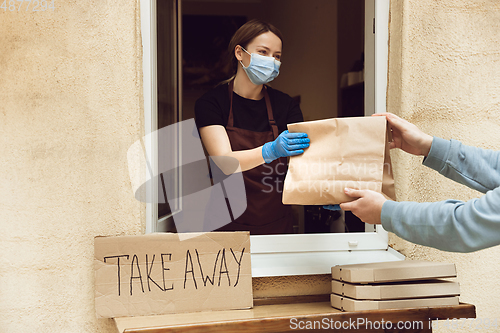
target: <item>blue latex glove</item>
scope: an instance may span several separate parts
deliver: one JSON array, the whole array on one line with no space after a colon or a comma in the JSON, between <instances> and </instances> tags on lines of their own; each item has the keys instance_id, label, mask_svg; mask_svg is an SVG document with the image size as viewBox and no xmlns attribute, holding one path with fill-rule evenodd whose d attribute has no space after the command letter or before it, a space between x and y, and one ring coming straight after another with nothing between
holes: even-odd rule
<instances>
[{"instance_id":1,"label":"blue latex glove","mask_svg":"<svg viewBox=\"0 0 500 333\"><path fill-rule=\"evenodd\" d=\"M303 153L305 151L302 149L309 147L310 138L307 138L307 133L291 133L287 130L280 134L276 140L264 144L262 150L262 155L266 163L269 163L276 159L280 157L295 156Z\"/></svg>"},{"instance_id":2,"label":"blue latex glove","mask_svg":"<svg viewBox=\"0 0 500 333\"><path fill-rule=\"evenodd\" d=\"M340 205L336 204L334 205L324 205L323 208L329 210L336 211L341 210Z\"/></svg>"}]
</instances>

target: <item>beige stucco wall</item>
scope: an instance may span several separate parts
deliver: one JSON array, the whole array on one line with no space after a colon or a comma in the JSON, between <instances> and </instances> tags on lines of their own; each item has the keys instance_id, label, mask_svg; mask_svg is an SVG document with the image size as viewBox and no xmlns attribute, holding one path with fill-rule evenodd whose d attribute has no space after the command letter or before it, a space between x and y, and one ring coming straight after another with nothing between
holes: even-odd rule
<instances>
[{"instance_id":1,"label":"beige stucco wall","mask_svg":"<svg viewBox=\"0 0 500 333\"><path fill-rule=\"evenodd\" d=\"M42 12L24 11L28 2L24 2L20 12L0 10L0 271L0 332L66 332L115 332L112 320L96 320L93 297L93 239L96 235L141 234L144 208L132 195L127 166L126 153L129 146L141 136L143 114L141 98L142 76L138 5L136 1L55 1L55 10Z\"/></svg>"},{"instance_id":2,"label":"beige stucco wall","mask_svg":"<svg viewBox=\"0 0 500 333\"><path fill-rule=\"evenodd\" d=\"M496 0L418 0L393 0L391 11L388 110L405 118L430 134L448 139L454 138L466 144L499 150L500 144L500 2ZM456 263L461 290L461 301L476 304L478 318L500 319L500 260L500 246L469 254L452 254L412 244L391 235L390 244L410 258L452 262ZM394 158L398 199L422 202L444 200L450 198L465 200L480 196L481 194L444 178L437 173L421 165L423 159L396 152ZM500 331L500 323L498 328L490 332ZM448 332L445 328L436 332ZM474 332L468 328L462 331Z\"/></svg>"}]
</instances>

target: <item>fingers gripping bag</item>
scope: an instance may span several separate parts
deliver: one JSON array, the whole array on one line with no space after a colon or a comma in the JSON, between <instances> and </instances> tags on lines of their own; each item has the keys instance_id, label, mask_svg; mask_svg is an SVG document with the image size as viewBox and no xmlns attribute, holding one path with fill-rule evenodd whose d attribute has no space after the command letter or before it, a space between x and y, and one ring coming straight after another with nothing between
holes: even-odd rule
<instances>
[{"instance_id":1,"label":"fingers gripping bag","mask_svg":"<svg viewBox=\"0 0 500 333\"><path fill-rule=\"evenodd\" d=\"M337 204L355 200L344 193L344 188L367 189L382 193L386 198L395 200L394 180L389 150L390 129L385 117L352 117L350 118L335 118L290 124L288 126L289 132L302 132L307 133L310 140L310 147L305 149L303 154L290 157L289 167L285 180L282 200L284 204L315 205Z\"/></svg>"}]
</instances>

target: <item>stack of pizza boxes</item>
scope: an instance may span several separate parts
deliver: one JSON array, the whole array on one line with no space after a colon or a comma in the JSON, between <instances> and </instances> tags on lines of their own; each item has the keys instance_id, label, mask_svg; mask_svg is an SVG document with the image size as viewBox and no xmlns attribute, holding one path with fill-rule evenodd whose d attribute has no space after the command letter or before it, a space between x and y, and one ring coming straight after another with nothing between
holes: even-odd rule
<instances>
[{"instance_id":1,"label":"stack of pizza boxes","mask_svg":"<svg viewBox=\"0 0 500 333\"><path fill-rule=\"evenodd\" d=\"M434 306L450 306L459 304L459 283L446 278L456 278L456 269L455 264L413 260L404 260L402 261L384 262L365 264L339 265L332 267L332 283L331 306L343 311L353 311L406 308Z\"/></svg>"}]
</instances>

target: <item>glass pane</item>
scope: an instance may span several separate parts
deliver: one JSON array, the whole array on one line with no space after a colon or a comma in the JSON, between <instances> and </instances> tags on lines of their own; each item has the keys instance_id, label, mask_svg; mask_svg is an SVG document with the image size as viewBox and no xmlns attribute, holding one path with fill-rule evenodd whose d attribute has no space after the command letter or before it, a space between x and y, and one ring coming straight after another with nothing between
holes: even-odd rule
<instances>
[{"instance_id":1,"label":"glass pane","mask_svg":"<svg viewBox=\"0 0 500 333\"><path fill-rule=\"evenodd\" d=\"M178 32L178 0L159 0L157 4L157 62L158 110L157 117L159 129L175 123L179 121L180 117L178 98L179 94L179 80L178 69L179 65L178 48L179 43ZM160 219L165 216L178 209L178 207L169 207L168 203L158 203L158 218ZM158 198L164 198L165 193L163 178L160 174L158 182ZM162 152L169 150L162 146L165 142L158 141L158 150L159 160L162 160Z\"/></svg>"}]
</instances>

